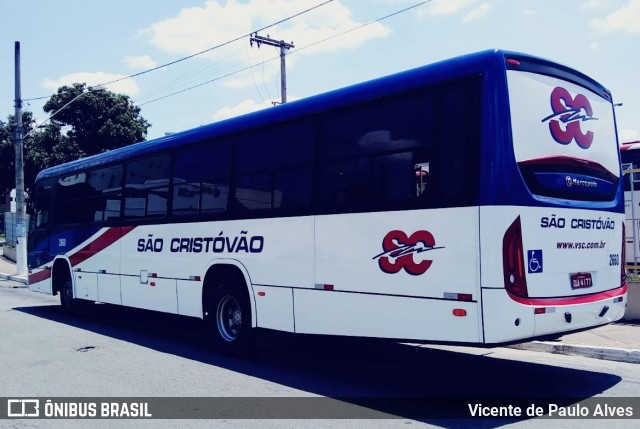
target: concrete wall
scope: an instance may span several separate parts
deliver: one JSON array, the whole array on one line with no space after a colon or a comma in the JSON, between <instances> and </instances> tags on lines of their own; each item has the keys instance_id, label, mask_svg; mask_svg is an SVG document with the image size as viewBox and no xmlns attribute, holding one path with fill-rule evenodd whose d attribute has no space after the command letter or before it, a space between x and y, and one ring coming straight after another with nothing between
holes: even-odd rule
<instances>
[{"instance_id":1,"label":"concrete wall","mask_svg":"<svg viewBox=\"0 0 640 429\"><path fill-rule=\"evenodd\" d=\"M626 311L624 316L624 320L640 320L640 283L636 282L628 282L628 298Z\"/></svg>"},{"instance_id":2,"label":"concrete wall","mask_svg":"<svg viewBox=\"0 0 640 429\"><path fill-rule=\"evenodd\" d=\"M16 248L11 246L6 246L6 245L2 247L2 252L1 254L7 259L14 262L16 261Z\"/></svg>"}]
</instances>

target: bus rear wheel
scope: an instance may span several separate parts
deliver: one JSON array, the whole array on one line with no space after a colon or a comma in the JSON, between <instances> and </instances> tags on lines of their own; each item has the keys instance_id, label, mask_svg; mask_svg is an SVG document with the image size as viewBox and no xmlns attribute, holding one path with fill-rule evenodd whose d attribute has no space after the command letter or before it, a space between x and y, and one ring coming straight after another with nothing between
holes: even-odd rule
<instances>
[{"instance_id":1,"label":"bus rear wheel","mask_svg":"<svg viewBox=\"0 0 640 429\"><path fill-rule=\"evenodd\" d=\"M251 319L250 304L246 295L242 293L239 287L233 287L222 283L215 290L209 302L207 314L207 324L213 338L213 344L215 348L225 353L240 354L245 354L251 351L254 343L254 330L251 325Z\"/></svg>"}]
</instances>

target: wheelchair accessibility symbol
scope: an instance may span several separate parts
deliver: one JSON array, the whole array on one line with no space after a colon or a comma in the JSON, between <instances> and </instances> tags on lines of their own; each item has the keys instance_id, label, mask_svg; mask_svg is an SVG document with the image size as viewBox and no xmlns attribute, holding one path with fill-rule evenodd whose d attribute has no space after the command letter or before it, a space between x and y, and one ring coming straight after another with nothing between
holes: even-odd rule
<instances>
[{"instance_id":1,"label":"wheelchair accessibility symbol","mask_svg":"<svg viewBox=\"0 0 640 429\"><path fill-rule=\"evenodd\" d=\"M538 250L527 250L528 260L528 273L539 273L543 272L543 264L542 249Z\"/></svg>"}]
</instances>

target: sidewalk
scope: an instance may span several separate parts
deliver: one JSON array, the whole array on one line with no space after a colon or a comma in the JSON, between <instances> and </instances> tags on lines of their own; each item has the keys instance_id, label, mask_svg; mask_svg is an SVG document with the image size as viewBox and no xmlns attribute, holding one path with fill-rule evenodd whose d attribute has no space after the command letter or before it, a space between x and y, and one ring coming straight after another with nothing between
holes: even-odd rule
<instances>
[{"instance_id":1,"label":"sidewalk","mask_svg":"<svg viewBox=\"0 0 640 429\"><path fill-rule=\"evenodd\" d=\"M29 284L28 283L28 279L26 275L20 276L16 275L17 271L15 263L4 257L3 244L5 243L0 243L0 282L3 280L10 280L19 282L25 285Z\"/></svg>"},{"instance_id":2,"label":"sidewalk","mask_svg":"<svg viewBox=\"0 0 640 429\"><path fill-rule=\"evenodd\" d=\"M640 320L629 321L625 320L620 321L586 331L567 334L562 336L556 340L548 341L534 341L510 346L517 349L546 352L567 355L575 355L606 360L640 364Z\"/></svg>"},{"instance_id":3,"label":"sidewalk","mask_svg":"<svg viewBox=\"0 0 640 429\"><path fill-rule=\"evenodd\" d=\"M563 335L559 339L551 341L533 341L514 345L509 347L520 349L570 355L576 355L594 358L640 364L640 320L628 321L624 319L614 323L586 331ZM17 281L25 286L28 282L24 276L15 276L16 270L15 263L3 257L0 249L0 286L15 286Z\"/></svg>"}]
</instances>

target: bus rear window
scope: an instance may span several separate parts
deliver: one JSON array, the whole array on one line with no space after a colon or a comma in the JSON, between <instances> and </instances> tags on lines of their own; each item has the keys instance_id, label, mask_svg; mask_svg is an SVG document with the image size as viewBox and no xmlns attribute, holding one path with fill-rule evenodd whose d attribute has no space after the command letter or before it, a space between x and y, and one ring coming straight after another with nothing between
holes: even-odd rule
<instances>
[{"instance_id":1,"label":"bus rear window","mask_svg":"<svg viewBox=\"0 0 640 429\"><path fill-rule=\"evenodd\" d=\"M539 196L582 201L612 201L615 195L620 175L620 171L612 103L608 100L581 86L555 77L522 71L507 71L512 125L512 135L515 158L523 178L531 193Z\"/></svg>"}]
</instances>

